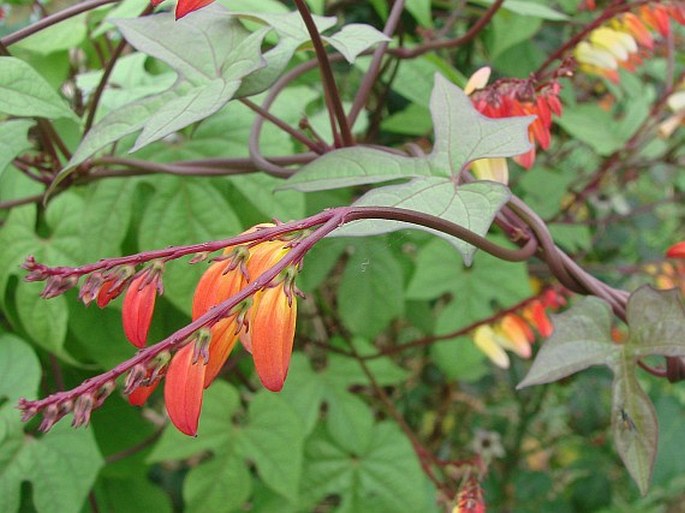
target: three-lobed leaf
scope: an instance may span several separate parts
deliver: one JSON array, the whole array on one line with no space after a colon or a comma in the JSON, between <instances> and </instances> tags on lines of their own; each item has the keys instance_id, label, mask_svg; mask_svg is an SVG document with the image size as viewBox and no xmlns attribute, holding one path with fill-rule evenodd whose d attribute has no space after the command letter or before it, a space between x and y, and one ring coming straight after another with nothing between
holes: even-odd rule
<instances>
[{"instance_id":1,"label":"three-lobed leaf","mask_svg":"<svg viewBox=\"0 0 685 513\"><path fill-rule=\"evenodd\" d=\"M593 365L601 364L609 366L614 374L613 388L612 429L617 450L630 474L644 496L647 492L656 455L658 435L658 425L654 407L636 378L638 359L650 355L661 355L675 357L685 357L685 342L681 336L685 327L685 309L676 290L659 291L645 285L634 292L628 300L627 319L630 330L630 339L624 344L613 343L611 337L611 315L609 305L597 298L586 298L564 313L553 317L555 332L542 348L528 374L519 387L552 382Z\"/></svg>"}]
</instances>

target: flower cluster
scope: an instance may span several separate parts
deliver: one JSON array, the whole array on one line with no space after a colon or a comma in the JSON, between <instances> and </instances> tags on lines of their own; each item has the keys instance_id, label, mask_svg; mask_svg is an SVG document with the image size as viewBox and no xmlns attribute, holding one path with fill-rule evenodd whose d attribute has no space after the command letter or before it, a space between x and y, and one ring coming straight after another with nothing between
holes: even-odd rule
<instances>
[{"instance_id":1,"label":"flower cluster","mask_svg":"<svg viewBox=\"0 0 685 513\"><path fill-rule=\"evenodd\" d=\"M267 389L277 391L282 388L287 374L293 343L297 310L294 281L297 270L288 266L279 276L208 327L199 330L172 356L165 352L145 365L138 366L128 375L125 390L132 405L142 405L165 376L164 396L167 412L173 424L183 433L193 436L197 431L204 391L218 375L238 340L253 357L257 374ZM230 249L206 270L197 285L192 304L192 320L198 319L229 298L236 295L249 283L276 264L291 249L286 242L275 240L262 242L251 247L239 247ZM145 342L154 304L154 287L158 286L158 280L150 277L151 272L145 272L131 281L124 301L123 318L127 338L138 347Z\"/></svg>"},{"instance_id":2,"label":"flower cluster","mask_svg":"<svg viewBox=\"0 0 685 513\"><path fill-rule=\"evenodd\" d=\"M685 2L675 1L667 4L644 4L634 12L626 12L614 18L608 23L592 31L586 40L580 42L574 50L574 56L582 71L602 76L615 83L619 82L619 69L623 68L632 72L645 55L654 48L654 37L656 33L665 38L669 37L671 32L670 19L685 25Z\"/></svg>"},{"instance_id":3,"label":"flower cluster","mask_svg":"<svg viewBox=\"0 0 685 513\"><path fill-rule=\"evenodd\" d=\"M480 68L469 80L464 90L470 96L474 106L480 113L491 118L498 118L533 115L537 117L529 126L529 137L533 146L527 153L514 157L515 161L525 168L530 169L534 164L537 144L544 150L549 147L551 140L552 115L562 116L562 106L559 96L561 87L556 78L543 85L536 85L533 80L506 79L496 81L491 85L486 87L490 74L490 68ZM490 168L501 169L504 159L487 159L494 162L487 163ZM478 167L483 166L482 161L477 161L474 170L475 174L480 175ZM496 177L502 171L494 171Z\"/></svg>"},{"instance_id":4,"label":"flower cluster","mask_svg":"<svg viewBox=\"0 0 685 513\"><path fill-rule=\"evenodd\" d=\"M548 311L555 311L567 303L560 290L552 289L546 289L542 294L526 302L514 311L505 314L493 323L480 325L472 333L474 343L494 364L501 368L509 368L510 360L506 350L511 351L523 358L530 358L532 352L531 345L536 339L532 326L545 339L553 333L553 326L548 316Z\"/></svg>"}]
</instances>

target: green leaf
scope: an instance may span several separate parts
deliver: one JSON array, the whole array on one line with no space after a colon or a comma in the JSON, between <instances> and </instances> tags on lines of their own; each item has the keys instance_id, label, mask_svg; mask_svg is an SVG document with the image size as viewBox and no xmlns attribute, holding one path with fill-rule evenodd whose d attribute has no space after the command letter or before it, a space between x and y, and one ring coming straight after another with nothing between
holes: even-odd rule
<instances>
[{"instance_id":1,"label":"green leaf","mask_svg":"<svg viewBox=\"0 0 685 513\"><path fill-rule=\"evenodd\" d=\"M207 179L198 179L171 177L161 177L155 182L157 190L150 200L144 214L139 232L140 248L151 249L173 244L185 244L229 236L241 231L241 226L231 207Z\"/></svg>"},{"instance_id":2,"label":"green leaf","mask_svg":"<svg viewBox=\"0 0 685 513\"><path fill-rule=\"evenodd\" d=\"M281 188L292 188L296 190L306 192L339 188L362 184L369 184L387 181L399 178L408 178L416 176L430 176L430 167L425 159L412 158L370 148L357 147L333 151L322 156L301 168L293 177L289 178Z\"/></svg>"},{"instance_id":3,"label":"green leaf","mask_svg":"<svg viewBox=\"0 0 685 513\"><path fill-rule=\"evenodd\" d=\"M146 121L144 128L131 151L136 150L215 113L233 97L245 76L264 66L260 48L267 29L251 34L221 6L215 4L177 22L172 13L167 13L117 21L116 25L130 44L140 51L157 58L171 66L185 81L194 86L177 99L167 102Z\"/></svg>"},{"instance_id":4,"label":"green leaf","mask_svg":"<svg viewBox=\"0 0 685 513\"><path fill-rule=\"evenodd\" d=\"M41 370L40 363L34 352L26 342L13 335L2 333L0 337L0 407L4 417L4 412L8 409L11 416L18 419L19 414L14 407L17 400L22 397L29 399L35 398L41 376ZM0 436L0 445L3 440Z\"/></svg>"},{"instance_id":5,"label":"green leaf","mask_svg":"<svg viewBox=\"0 0 685 513\"><path fill-rule=\"evenodd\" d=\"M369 450L374 422L373 414L368 405L355 396L345 391L335 389L326 394L328 407L326 426L329 433L338 446L353 454L363 455Z\"/></svg>"},{"instance_id":6,"label":"green leaf","mask_svg":"<svg viewBox=\"0 0 685 513\"><path fill-rule=\"evenodd\" d=\"M107 82L107 86L101 95L97 110L96 122L100 121L106 114L117 110L137 100L155 94L159 94L173 86L177 79L177 74L171 70L154 74L147 71L146 67L149 57L142 53L133 53L118 59L114 68ZM102 78L104 72L100 69L77 75L76 82L78 87L87 98L94 94Z\"/></svg>"},{"instance_id":7,"label":"green leaf","mask_svg":"<svg viewBox=\"0 0 685 513\"><path fill-rule=\"evenodd\" d=\"M231 15L269 26L278 34L278 43L263 55L265 66L247 76L236 95L240 97L250 96L266 90L280 77L297 50L310 40L310 35L299 13L295 11L284 13L276 12L272 13L254 12L235 12ZM313 20L320 33L334 26L336 21L336 17L324 17L314 15ZM231 2L231 8L236 10L238 6Z\"/></svg>"},{"instance_id":8,"label":"green leaf","mask_svg":"<svg viewBox=\"0 0 685 513\"><path fill-rule=\"evenodd\" d=\"M356 202L355 206L386 206L406 209L435 216L466 228L481 236L486 234L497 213L510 197L510 190L505 186L495 182L479 182L456 186L451 180L437 177L429 177L414 180L406 184L383 187L371 190ZM381 234L407 228L417 228L439 236L451 243L462 255L466 264L470 265L477 248L457 238L429 228L402 222L381 220L363 220L350 223L333 232L337 236L364 236Z\"/></svg>"},{"instance_id":9,"label":"green leaf","mask_svg":"<svg viewBox=\"0 0 685 513\"><path fill-rule=\"evenodd\" d=\"M616 129L617 123L611 113L593 104L581 104L564 112L564 116L554 119L558 124L573 137L587 144L598 153L603 156L607 156L623 147L629 136L621 136Z\"/></svg>"},{"instance_id":10,"label":"green leaf","mask_svg":"<svg viewBox=\"0 0 685 513\"><path fill-rule=\"evenodd\" d=\"M633 293L630 297L627 308L627 318L630 329L630 340L629 345L636 356L658 355L669 356L685 356L685 311L677 289L665 290L657 290L649 286L643 286Z\"/></svg>"},{"instance_id":11,"label":"green leaf","mask_svg":"<svg viewBox=\"0 0 685 513\"><path fill-rule=\"evenodd\" d=\"M435 499L427 494L426 478L421 469L411 445L394 423L383 422L374 426L371 432L371 440L367 447L358 446L352 453L341 447L323 431L308 441L304 483L304 493L313 503L330 494L340 497L341 503L338 511L352 512L371 511L375 513L414 513L418 511L436 511L431 503Z\"/></svg>"},{"instance_id":12,"label":"green leaf","mask_svg":"<svg viewBox=\"0 0 685 513\"><path fill-rule=\"evenodd\" d=\"M431 10L431 0L407 0L406 5L407 10L417 21L421 25L425 27L433 27L433 22Z\"/></svg>"},{"instance_id":13,"label":"green leaf","mask_svg":"<svg viewBox=\"0 0 685 513\"><path fill-rule=\"evenodd\" d=\"M607 303L595 297L586 297L561 314L553 315L554 333L543 345L525 379L518 385L519 389L527 386L553 382L594 365L609 364L622 349L613 343L611 337L611 327L612 313Z\"/></svg>"},{"instance_id":14,"label":"green leaf","mask_svg":"<svg viewBox=\"0 0 685 513\"><path fill-rule=\"evenodd\" d=\"M23 481L31 481L33 492L33 503L38 513L48 513L57 511L65 513L78 513L82 506L103 462L90 428L75 430L65 422L61 422L41 439L26 437L12 458L0 473L0 503L3 512L12 513L18 510L21 485ZM5 443L0 449L5 450ZM0 454L0 462L4 455Z\"/></svg>"},{"instance_id":15,"label":"green leaf","mask_svg":"<svg viewBox=\"0 0 685 513\"><path fill-rule=\"evenodd\" d=\"M340 31L331 36L323 36L323 40L331 45L343 55L349 63L353 63L359 54L381 42L388 42L392 40L376 29L368 25L354 23L345 25Z\"/></svg>"},{"instance_id":16,"label":"green leaf","mask_svg":"<svg viewBox=\"0 0 685 513\"><path fill-rule=\"evenodd\" d=\"M519 43L531 39L541 27L542 23L541 19L532 19L528 16L521 16L505 9L500 9L492 20L492 27L490 34L491 43L489 47L492 61L507 50Z\"/></svg>"},{"instance_id":17,"label":"green leaf","mask_svg":"<svg viewBox=\"0 0 685 513\"><path fill-rule=\"evenodd\" d=\"M84 260L89 261L120 254L120 247L126 236L130 224L134 195L139 181L129 178L122 180L101 180L89 187L85 202L84 209L89 213L81 226L81 236L84 248Z\"/></svg>"},{"instance_id":18,"label":"green leaf","mask_svg":"<svg viewBox=\"0 0 685 513\"><path fill-rule=\"evenodd\" d=\"M530 148L527 126L534 120L532 116L496 119L489 119L479 113L465 94L441 75L436 73L430 106L435 132L435 144L432 152L427 157L408 157L369 148L345 148L328 153L308 164L286 182L283 188L293 188L303 191L323 190L355 185L376 183L401 178L433 176L449 177L458 175L469 162L486 157L508 157L523 153Z\"/></svg>"},{"instance_id":19,"label":"green leaf","mask_svg":"<svg viewBox=\"0 0 685 513\"><path fill-rule=\"evenodd\" d=\"M624 352L618 364L611 366L615 374L613 386L612 431L616 448L624 464L643 495L647 493L656 455L658 436L658 427L655 408L640 385L635 375L636 364L634 359L627 356Z\"/></svg>"},{"instance_id":20,"label":"green leaf","mask_svg":"<svg viewBox=\"0 0 685 513\"><path fill-rule=\"evenodd\" d=\"M292 407L278 395L263 391L253 397L249 407L249 422L239 433L237 444L237 452L245 458L254 462L260 476L266 485L293 502L297 501L301 477L304 440L304 427L300 418Z\"/></svg>"},{"instance_id":21,"label":"green leaf","mask_svg":"<svg viewBox=\"0 0 685 513\"><path fill-rule=\"evenodd\" d=\"M65 118L76 119L66 102L29 64L17 58L2 56L0 60L0 112L11 115L31 117L33 116L51 119Z\"/></svg>"},{"instance_id":22,"label":"green leaf","mask_svg":"<svg viewBox=\"0 0 685 513\"><path fill-rule=\"evenodd\" d=\"M44 55L48 55L55 52L69 50L79 45L87 37L86 13L80 15L68 18L52 25L46 27L13 45L17 48Z\"/></svg>"},{"instance_id":23,"label":"green leaf","mask_svg":"<svg viewBox=\"0 0 685 513\"><path fill-rule=\"evenodd\" d=\"M503 8L519 15L555 21L564 21L569 19L567 16L541 3L523 0L506 0L503 6ZM492 5L495 0L475 0L476 3L480 3L482 5Z\"/></svg>"},{"instance_id":24,"label":"green leaf","mask_svg":"<svg viewBox=\"0 0 685 513\"><path fill-rule=\"evenodd\" d=\"M305 199L303 195L295 191L282 191L274 192L274 188L283 181L265 174L251 174L232 177L231 184L237 188L266 218L275 218L284 221L300 218L305 215Z\"/></svg>"},{"instance_id":25,"label":"green leaf","mask_svg":"<svg viewBox=\"0 0 685 513\"><path fill-rule=\"evenodd\" d=\"M77 166L98 151L126 136L137 132L142 129L146 121L165 104L177 98L182 92L182 88L179 93L173 89L153 96L149 96L128 104L108 114L88 132L70 160L59 174L55 181L59 183L75 171Z\"/></svg>"},{"instance_id":26,"label":"green leaf","mask_svg":"<svg viewBox=\"0 0 685 513\"><path fill-rule=\"evenodd\" d=\"M230 513L235 511L249 499L252 490L250 473L244 462L233 454L223 454L192 469L184 481L183 494L187 513L204 513L208 512L217 513Z\"/></svg>"},{"instance_id":27,"label":"green leaf","mask_svg":"<svg viewBox=\"0 0 685 513\"><path fill-rule=\"evenodd\" d=\"M350 258L343 274L338 292L338 310L344 325L354 333L371 338L373 338L386 328L392 319L402 314L404 308L403 289L404 278L402 268L386 244L377 240L365 240L363 244L358 244Z\"/></svg>"},{"instance_id":28,"label":"green leaf","mask_svg":"<svg viewBox=\"0 0 685 513\"><path fill-rule=\"evenodd\" d=\"M64 344L66 339L68 312L65 298L61 296L46 300L40 297L40 293L43 288L43 283L27 283L17 288L15 300L19 318L26 332L38 346L69 361L74 361L65 351Z\"/></svg>"},{"instance_id":29,"label":"green leaf","mask_svg":"<svg viewBox=\"0 0 685 513\"><path fill-rule=\"evenodd\" d=\"M142 511L152 511L156 513L173 513L170 496L147 479L147 467L141 466L137 473L130 474L125 478L115 478L99 479L94 491L96 500L102 511L103 510L119 513L138 513Z\"/></svg>"},{"instance_id":30,"label":"green leaf","mask_svg":"<svg viewBox=\"0 0 685 513\"><path fill-rule=\"evenodd\" d=\"M434 239L419 250L416 262L416 270L407 288L407 297L416 300L431 300L448 293L453 295L458 308L463 312L482 311L494 300L501 306L507 306L532 295L525 266L519 263L506 262L485 253L480 253L472 266L468 268L463 267L458 254L451 246L441 239ZM501 239L493 239L498 244L506 243ZM473 321L478 319L466 315Z\"/></svg>"},{"instance_id":31,"label":"green leaf","mask_svg":"<svg viewBox=\"0 0 685 513\"><path fill-rule=\"evenodd\" d=\"M7 120L0 123L0 177L6 168L18 154L32 147L28 139L28 130L35 123L30 120Z\"/></svg>"}]
</instances>

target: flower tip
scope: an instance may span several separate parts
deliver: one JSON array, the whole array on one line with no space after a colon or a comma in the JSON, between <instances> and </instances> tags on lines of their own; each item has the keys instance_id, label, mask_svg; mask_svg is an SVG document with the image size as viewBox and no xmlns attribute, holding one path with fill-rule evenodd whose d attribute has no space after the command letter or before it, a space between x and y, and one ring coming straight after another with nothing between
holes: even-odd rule
<instances>
[{"instance_id":1,"label":"flower tip","mask_svg":"<svg viewBox=\"0 0 685 513\"><path fill-rule=\"evenodd\" d=\"M175 19L178 20L184 17L192 12L197 10L208 5L215 0L179 0L176 7L175 14Z\"/></svg>"},{"instance_id":2,"label":"flower tip","mask_svg":"<svg viewBox=\"0 0 685 513\"><path fill-rule=\"evenodd\" d=\"M671 258L685 258L685 241L682 241L676 244L675 244L668 249L666 253L666 257Z\"/></svg>"}]
</instances>

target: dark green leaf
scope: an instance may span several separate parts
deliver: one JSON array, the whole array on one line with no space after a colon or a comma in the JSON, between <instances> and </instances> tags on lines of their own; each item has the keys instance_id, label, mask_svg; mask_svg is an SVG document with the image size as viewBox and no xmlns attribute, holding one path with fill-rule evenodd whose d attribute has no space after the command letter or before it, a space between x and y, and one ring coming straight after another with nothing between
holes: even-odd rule
<instances>
[{"instance_id":1,"label":"dark green leaf","mask_svg":"<svg viewBox=\"0 0 685 513\"><path fill-rule=\"evenodd\" d=\"M386 244L377 240L366 240L357 245L346 266L338 292L338 303L339 313L344 324L355 333L372 338L385 329L392 319L402 314L404 306L403 292L404 288L404 280L402 268Z\"/></svg>"},{"instance_id":2,"label":"dark green leaf","mask_svg":"<svg viewBox=\"0 0 685 513\"><path fill-rule=\"evenodd\" d=\"M658 427L655 408L649 398L640 385L635 375L636 365L634 360L623 354L619 361L612 367L615 375L613 385L612 430L617 451L628 471L643 495L647 493L656 455L658 435Z\"/></svg>"},{"instance_id":3,"label":"dark green leaf","mask_svg":"<svg viewBox=\"0 0 685 513\"><path fill-rule=\"evenodd\" d=\"M249 499L251 492L251 474L242 459L233 454L222 454L192 469L184 481L183 492L187 513L230 513L235 511Z\"/></svg>"}]
</instances>

